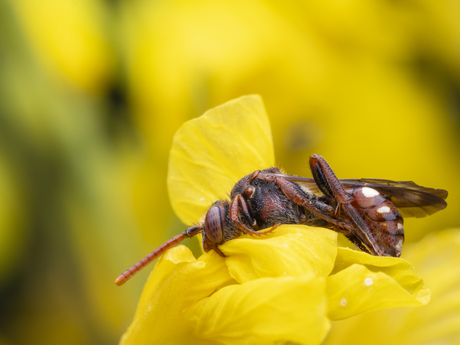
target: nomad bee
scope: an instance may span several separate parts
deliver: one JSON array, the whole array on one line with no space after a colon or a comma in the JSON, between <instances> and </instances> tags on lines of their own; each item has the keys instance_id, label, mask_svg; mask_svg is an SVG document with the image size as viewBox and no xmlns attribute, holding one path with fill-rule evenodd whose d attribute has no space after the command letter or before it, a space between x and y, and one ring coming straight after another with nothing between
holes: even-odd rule
<instances>
[{"instance_id":1,"label":"nomad bee","mask_svg":"<svg viewBox=\"0 0 460 345\"><path fill-rule=\"evenodd\" d=\"M218 246L245 233L258 236L272 232L280 224L302 224L311 226L324 227L343 234L352 242L363 251L373 255L400 257L402 245L404 241L403 217L423 217L434 213L446 207L447 190L427 188L408 181L398 182L380 179L338 179L328 164L321 156L315 154L310 157L310 168L314 178L306 178L282 173L278 168L258 170L242 178L234 187L230 195L230 201L222 200L217 201L209 208L202 224L189 227L182 233L169 240L119 276L114 282L118 285L122 285L136 273L167 250L183 240L201 233L203 237L203 247L206 252L213 250L221 256L225 256Z\"/></svg>"}]
</instances>

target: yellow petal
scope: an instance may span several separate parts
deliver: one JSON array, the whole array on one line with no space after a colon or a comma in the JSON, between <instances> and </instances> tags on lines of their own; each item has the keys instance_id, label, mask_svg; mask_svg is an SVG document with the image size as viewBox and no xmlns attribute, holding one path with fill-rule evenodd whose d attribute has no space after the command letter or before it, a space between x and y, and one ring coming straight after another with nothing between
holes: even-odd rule
<instances>
[{"instance_id":1,"label":"yellow petal","mask_svg":"<svg viewBox=\"0 0 460 345\"><path fill-rule=\"evenodd\" d=\"M175 134L171 150L168 174L168 187L170 199L175 212L184 223L191 224L198 221L212 203L221 198L225 198L237 181L246 175L258 169L266 168L274 165L274 153L270 127L261 98L257 96L246 96L229 102L210 110L200 117L184 124Z\"/></svg>"},{"instance_id":2,"label":"yellow petal","mask_svg":"<svg viewBox=\"0 0 460 345\"><path fill-rule=\"evenodd\" d=\"M228 242L219 247L227 257L225 261L231 276L241 284L254 279L268 277L281 277L286 276L299 277L303 275L312 273L319 277L327 277L333 268L337 251L337 233L327 229L295 225L282 225L269 234L258 237L251 237L246 235Z\"/></svg>"},{"instance_id":3,"label":"yellow petal","mask_svg":"<svg viewBox=\"0 0 460 345\"><path fill-rule=\"evenodd\" d=\"M138 303L139 307L140 306L146 305L153 294L155 290L163 278L170 272L175 269L178 264L185 263L191 263L196 262L196 259L192 253L189 248L183 245L179 245L165 252L159 259L154 268L150 274L149 278L143 289L142 294Z\"/></svg>"},{"instance_id":4,"label":"yellow petal","mask_svg":"<svg viewBox=\"0 0 460 345\"><path fill-rule=\"evenodd\" d=\"M298 278L289 277L281 278L266 278L249 281L241 285L232 285L226 287L199 303L187 312L195 318L196 326L195 335L207 340L212 340L219 344L283 344L287 342L292 342L296 344L320 344L329 330L329 321L325 316L326 311L325 288L324 280L315 278L312 273L309 277L305 276Z\"/></svg>"},{"instance_id":5,"label":"yellow petal","mask_svg":"<svg viewBox=\"0 0 460 345\"><path fill-rule=\"evenodd\" d=\"M229 275L224 263L224 259L219 257L215 253L205 254L196 261L187 246L179 246L173 248L163 255L157 264L147 282L140 300L133 322L121 340L121 344L162 344L166 343L185 344L194 343L192 336L192 324L184 318L184 311L193 303L208 296L221 287L235 282Z\"/></svg>"},{"instance_id":6,"label":"yellow petal","mask_svg":"<svg viewBox=\"0 0 460 345\"><path fill-rule=\"evenodd\" d=\"M428 305L417 308L402 308L377 311L334 323L332 331L327 338L326 345L353 343L357 345L366 344L417 345L442 344L460 344L460 230L456 229L431 234L418 243L406 245L404 253L420 274L431 290L431 300Z\"/></svg>"},{"instance_id":7,"label":"yellow petal","mask_svg":"<svg viewBox=\"0 0 460 345\"><path fill-rule=\"evenodd\" d=\"M422 279L417 276L412 266L403 259L388 257L377 257L361 252L355 251L345 248L339 248L333 275L327 278L327 290L329 301L328 317L333 320L343 319L368 311L405 306L418 306L427 304L430 299L430 292L424 285Z\"/></svg>"}]
</instances>

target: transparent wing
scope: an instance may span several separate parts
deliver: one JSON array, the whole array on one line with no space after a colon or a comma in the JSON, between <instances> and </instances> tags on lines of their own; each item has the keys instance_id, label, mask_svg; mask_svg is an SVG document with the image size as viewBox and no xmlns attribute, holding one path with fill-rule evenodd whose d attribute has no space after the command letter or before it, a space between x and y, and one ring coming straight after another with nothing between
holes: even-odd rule
<instances>
[{"instance_id":1,"label":"transparent wing","mask_svg":"<svg viewBox=\"0 0 460 345\"><path fill-rule=\"evenodd\" d=\"M427 216L446 208L447 204L445 200L448 195L448 191L441 189L437 189L420 186L411 181L394 181L382 179L372 179L364 178L362 179L341 179L340 181L345 189L352 189L360 187L367 187L375 189L381 193L386 195L398 209L403 217L414 217L418 218ZM284 174L274 174L296 183L308 189L313 193L317 195L322 195L313 178L309 178Z\"/></svg>"},{"instance_id":2,"label":"transparent wing","mask_svg":"<svg viewBox=\"0 0 460 345\"><path fill-rule=\"evenodd\" d=\"M368 187L375 189L389 197L392 202L398 209L403 217L414 217L418 218L423 217L444 209L447 205L445 200L448 195L448 191L441 189L437 189L420 186L411 181L392 181L380 179L348 179L340 180L342 184L345 188Z\"/></svg>"}]
</instances>

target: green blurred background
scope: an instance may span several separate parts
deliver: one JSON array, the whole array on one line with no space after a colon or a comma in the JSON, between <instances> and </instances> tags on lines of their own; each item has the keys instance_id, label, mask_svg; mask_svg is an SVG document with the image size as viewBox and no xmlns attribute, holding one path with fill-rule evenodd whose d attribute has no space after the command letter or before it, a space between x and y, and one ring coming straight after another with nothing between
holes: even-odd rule
<instances>
[{"instance_id":1,"label":"green blurred background","mask_svg":"<svg viewBox=\"0 0 460 345\"><path fill-rule=\"evenodd\" d=\"M0 0L0 344L115 344L132 319L139 295L150 268L121 288L114 286L114 277L185 227L172 212L167 195L166 180L169 151L174 133L183 122L235 97L257 93L263 96L272 126L277 162L290 173L310 176L307 163L310 153L323 154L340 178L370 177L414 181L423 185L449 190L448 209L426 219L406 220L406 242L419 241L425 234L458 225L460 155L460 3L456 0L410 0L240 1L172 0L168 1L24 0Z\"/></svg>"}]
</instances>

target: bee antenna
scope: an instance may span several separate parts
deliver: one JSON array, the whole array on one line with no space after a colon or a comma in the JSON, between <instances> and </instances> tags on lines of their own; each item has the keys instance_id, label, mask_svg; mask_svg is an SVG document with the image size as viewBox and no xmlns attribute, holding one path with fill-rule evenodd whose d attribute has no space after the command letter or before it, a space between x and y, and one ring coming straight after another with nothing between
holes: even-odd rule
<instances>
[{"instance_id":1,"label":"bee antenna","mask_svg":"<svg viewBox=\"0 0 460 345\"><path fill-rule=\"evenodd\" d=\"M177 244L181 242L186 238L192 237L196 235L203 230L203 226L192 226L187 229L181 234L175 236L160 246L145 257L116 278L115 283L116 285L121 286L134 275L157 258L167 250Z\"/></svg>"}]
</instances>

